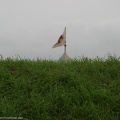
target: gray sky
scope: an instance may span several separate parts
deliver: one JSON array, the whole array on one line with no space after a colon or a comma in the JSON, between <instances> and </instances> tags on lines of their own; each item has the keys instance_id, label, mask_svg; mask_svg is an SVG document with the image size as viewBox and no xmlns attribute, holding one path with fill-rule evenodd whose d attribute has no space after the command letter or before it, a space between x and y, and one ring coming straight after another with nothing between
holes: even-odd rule
<instances>
[{"instance_id":1,"label":"gray sky","mask_svg":"<svg viewBox=\"0 0 120 120\"><path fill-rule=\"evenodd\" d=\"M34 59L32 58L53 59L58 59L62 55L64 51L64 47L60 47L52 49L52 47L57 41L59 37L63 32L65 25L67 28L67 35L66 33L67 41L67 52L70 57L74 58L84 56L92 58L97 56L102 57L109 53L114 54L114 53L118 56L120 56L120 0L0 0L0 54L2 54L4 58L9 57L13 57L18 54L22 57L29 58Z\"/></svg>"}]
</instances>

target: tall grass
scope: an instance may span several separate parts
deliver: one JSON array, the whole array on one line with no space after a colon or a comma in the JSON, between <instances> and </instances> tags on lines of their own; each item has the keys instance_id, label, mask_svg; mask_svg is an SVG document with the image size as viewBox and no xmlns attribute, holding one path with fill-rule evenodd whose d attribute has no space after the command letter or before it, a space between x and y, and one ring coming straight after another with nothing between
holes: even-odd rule
<instances>
[{"instance_id":1,"label":"tall grass","mask_svg":"<svg viewBox=\"0 0 120 120\"><path fill-rule=\"evenodd\" d=\"M70 62L51 61L45 60L41 60L9 59L1 59L0 62L0 117L10 117L8 116L17 117L21 117L25 120L119 120L120 118L120 58L110 56L106 59L96 58L97 59L82 58L78 60L74 60Z\"/></svg>"}]
</instances>

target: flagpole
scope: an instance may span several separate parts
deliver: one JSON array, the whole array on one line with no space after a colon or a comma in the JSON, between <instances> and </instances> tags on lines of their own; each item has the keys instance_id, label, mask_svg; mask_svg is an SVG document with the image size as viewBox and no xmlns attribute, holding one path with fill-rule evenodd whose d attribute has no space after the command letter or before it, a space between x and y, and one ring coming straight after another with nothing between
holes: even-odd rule
<instances>
[{"instance_id":1,"label":"flagpole","mask_svg":"<svg viewBox=\"0 0 120 120\"><path fill-rule=\"evenodd\" d=\"M67 45L66 44L66 26L62 34L59 38L57 43L55 45L54 44L52 48L56 48L57 47L65 45L64 46L64 51L63 55L59 58L59 60L63 60L67 61L71 59L67 54L66 49Z\"/></svg>"},{"instance_id":2,"label":"flagpole","mask_svg":"<svg viewBox=\"0 0 120 120\"><path fill-rule=\"evenodd\" d=\"M63 60L67 62L69 60L70 60L72 59L68 56L66 50L67 52L66 47L67 49L66 40L66 26L65 29L62 35L64 36L65 43L64 44L64 53L60 58L59 60Z\"/></svg>"},{"instance_id":3,"label":"flagpole","mask_svg":"<svg viewBox=\"0 0 120 120\"><path fill-rule=\"evenodd\" d=\"M67 45L65 43L64 48L64 53L66 53L66 47Z\"/></svg>"},{"instance_id":4,"label":"flagpole","mask_svg":"<svg viewBox=\"0 0 120 120\"><path fill-rule=\"evenodd\" d=\"M66 42L65 40L64 50L65 55L66 53L66 45L67 47ZM66 40L66 25L65 27L65 38Z\"/></svg>"}]
</instances>

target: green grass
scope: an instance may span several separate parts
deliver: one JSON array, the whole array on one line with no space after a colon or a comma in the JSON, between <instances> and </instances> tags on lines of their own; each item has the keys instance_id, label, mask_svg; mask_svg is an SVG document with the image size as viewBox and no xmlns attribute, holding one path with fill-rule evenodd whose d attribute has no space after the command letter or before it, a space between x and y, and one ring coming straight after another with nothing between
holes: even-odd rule
<instances>
[{"instance_id":1,"label":"green grass","mask_svg":"<svg viewBox=\"0 0 120 120\"><path fill-rule=\"evenodd\" d=\"M0 117L10 117L8 116L17 117L21 117L25 120L120 120L120 58L117 58L110 56L105 60L100 58L92 59L86 58L82 58L79 60L74 60L70 62L65 62L41 60L28 60L10 59L0 60Z\"/></svg>"}]
</instances>

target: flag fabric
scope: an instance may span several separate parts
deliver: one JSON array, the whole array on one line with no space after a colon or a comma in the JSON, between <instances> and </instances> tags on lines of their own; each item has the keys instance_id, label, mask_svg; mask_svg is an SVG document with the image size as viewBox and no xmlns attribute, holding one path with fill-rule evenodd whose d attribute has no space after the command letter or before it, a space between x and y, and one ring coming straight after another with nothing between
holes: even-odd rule
<instances>
[{"instance_id":1,"label":"flag fabric","mask_svg":"<svg viewBox=\"0 0 120 120\"><path fill-rule=\"evenodd\" d=\"M57 43L55 44L54 44L52 48L60 47L61 46L66 45L66 26L65 28L62 35L60 36Z\"/></svg>"}]
</instances>

